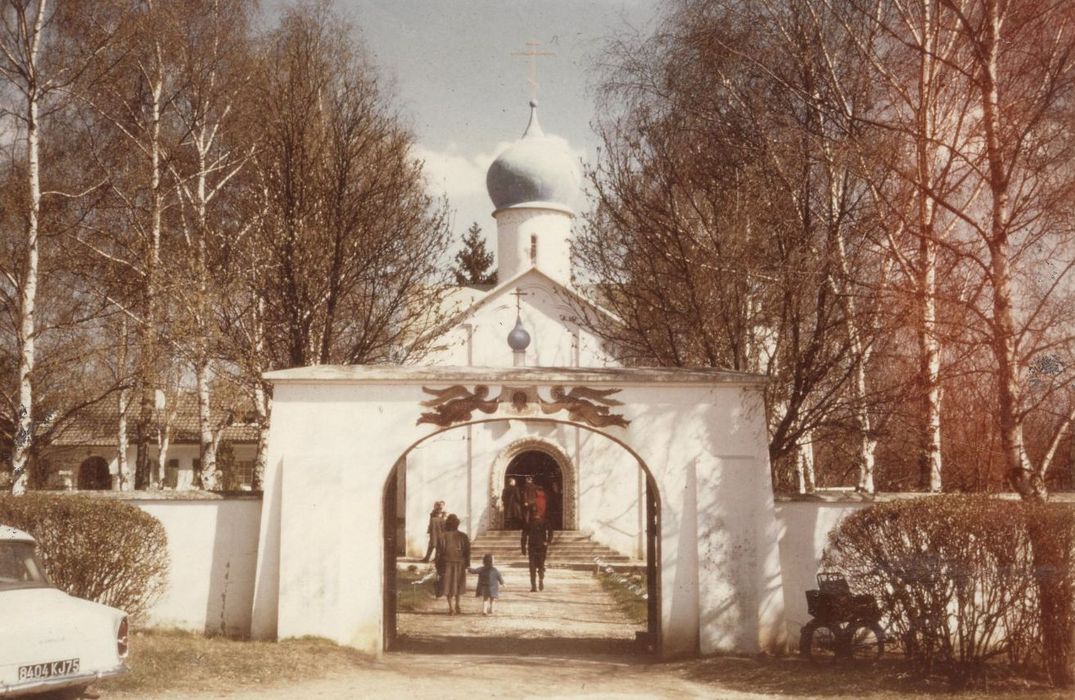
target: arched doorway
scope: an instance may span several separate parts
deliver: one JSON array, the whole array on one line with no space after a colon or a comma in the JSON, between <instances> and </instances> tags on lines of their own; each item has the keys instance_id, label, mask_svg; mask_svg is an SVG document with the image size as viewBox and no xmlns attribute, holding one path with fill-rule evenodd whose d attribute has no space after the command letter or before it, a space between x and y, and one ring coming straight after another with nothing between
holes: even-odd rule
<instances>
[{"instance_id":1,"label":"arched doorway","mask_svg":"<svg viewBox=\"0 0 1075 700\"><path fill-rule=\"evenodd\" d=\"M546 518L554 530L564 529L564 486L562 470L556 460L545 451L535 450L527 450L515 456L508 465L505 473L504 485L513 478L522 495L524 504L538 503L539 510L544 505Z\"/></svg>"},{"instance_id":2,"label":"arched doorway","mask_svg":"<svg viewBox=\"0 0 1075 700\"><path fill-rule=\"evenodd\" d=\"M108 462L101 457L97 456L84 460L79 467L76 487L80 490L107 490L111 488L111 477Z\"/></svg>"},{"instance_id":3,"label":"arched doorway","mask_svg":"<svg viewBox=\"0 0 1075 700\"><path fill-rule=\"evenodd\" d=\"M644 519L642 560L631 564L629 569L605 569L641 599L645 611L629 638L596 636L592 629L581 635L561 631L541 633L532 628L519 635L509 627L492 634L478 628L461 631L452 626L448 631L434 629L442 619L440 600L430 603L432 584L415 556L407 559L398 522L406 508L407 490L402 474L407 470L407 456L434 436L479 425L506 423L503 419L491 419L456 426L423 437L403 451L387 477L381 495L383 549L382 648L387 651L399 651L443 653L447 648L475 653L544 654L631 653L660 654L662 645L660 566L660 499L656 480L641 457L624 442L588 426L549 419L526 420L527 424L547 426L560 424L584 430L622 450L625 457L622 466L630 470L621 476L641 480L644 485L640 501ZM504 484L511 476L524 482L527 475L552 493L559 486L560 524L575 528L576 508L571 505L578 468L565 452L546 438L532 436L510 444L491 471L490 488ZM526 567L501 569L510 577L525 576ZM415 619L421 619L422 636L414 637ZM511 606L518 603L518 597L498 614L512 616ZM404 599L411 605L418 598L418 609L404 607ZM559 620L555 615L525 619ZM575 600L559 592L560 602ZM553 551L566 544L554 540ZM431 611L419 608L426 603L435 608ZM588 567L586 579L595 579Z\"/></svg>"}]
</instances>

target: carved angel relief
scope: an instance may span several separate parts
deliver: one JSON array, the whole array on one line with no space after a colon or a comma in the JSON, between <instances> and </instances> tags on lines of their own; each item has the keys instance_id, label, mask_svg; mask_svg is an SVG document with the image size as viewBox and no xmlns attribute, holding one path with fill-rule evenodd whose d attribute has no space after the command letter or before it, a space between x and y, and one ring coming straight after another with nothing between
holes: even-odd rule
<instances>
[{"instance_id":1,"label":"carved angel relief","mask_svg":"<svg viewBox=\"0 0 1075 700\"><path fill-rule=\"evenodd\" d=\"M472 392L463 386L457 385L443 389L432 389L424 386L422 390L435 397L425 401L420 405L434 409L420 415L416 424L428 423L442 427L472 420L473 412L478 411L488 414L496 413L501 403L508 403L516 413L523 412L535 404L546 416L566 411L569 420L601 428L610 426L627 427L630 422L620 415L611 413L610 407L623 405L620 401L609 397L621 391L617 389L598 390L586 387L575 387L568 389L557 385L550 389L550 400L544 400L534 388L505 387L496 399L489 399L489 386L478 384Z\"/></svg>"},{"instance_id":2,"label":"carved angel relief","mask_svg":"<svg viewBox=\"0 0 1075 700\"><path fill-rule=\"evenodd\" d=\"M434 396L434 398L421 402L422 406L433 408L433 412L423 412L418 419L416 424L429 423L444 427L460 422L470 421L474 411L479 410L488 414L495 413L499 405L497 400L488 399L489 387L485 385L477 385L472 393L465 387L457 385L443 389L431 389L423 386L423 391Z\"/></svg>"},{"instance_id":3,"label":"carved angel relief","mask_svg":"<svg viewBox=\"0 0 1075 700\"><path fill-rule=\"evenodd\" d=\"M556 386L550 390L551 401L541 400L541 408L544 413L551 414L567 410L569 420L585 423L595 427L605 427L612 426L627 427L630 422L621 416L610 413L610 407L622 405L620 401L608 397L621 391L617 389L598 390L585 387L575 387L565 392L564 387Z\"/></svg>"}]
</instances>

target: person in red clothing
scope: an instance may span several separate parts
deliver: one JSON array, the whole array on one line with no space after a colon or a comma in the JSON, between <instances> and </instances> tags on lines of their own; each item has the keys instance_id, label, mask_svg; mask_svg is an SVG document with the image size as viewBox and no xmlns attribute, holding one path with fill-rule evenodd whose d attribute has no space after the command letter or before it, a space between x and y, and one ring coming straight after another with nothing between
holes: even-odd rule
<instances>
[{"instance_id":1,"label":"person in red clothing","mask_svg":"<svg viewBox=\"0 0 1075 700\"><path fill-rule=\"evenodd\" d=\"M523 513L524 523L528 521L532 507L535 506L536 496L538 487L534 482L533 477L529 475L525 477L525 483L522 489L523 503Z\"/></svg>"},{"instance_id":2,"label":"person in red clothing","mask_svg":"<svg viewBox=\"0 0 1075 700\"><path fill-rule=\"evenodd\" d=\"M543 520L546 519L547 505L547 496L543 487L537 486L534 496L534 504L538 517Z\"/></svg>"}]
</instances>

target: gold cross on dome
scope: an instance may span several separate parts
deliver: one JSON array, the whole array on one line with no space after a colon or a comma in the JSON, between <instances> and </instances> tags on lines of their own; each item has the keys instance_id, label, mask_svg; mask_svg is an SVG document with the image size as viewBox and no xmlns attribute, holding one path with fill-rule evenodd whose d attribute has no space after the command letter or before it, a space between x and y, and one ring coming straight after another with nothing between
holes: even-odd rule
<instances>
[{"instance_id":1,"label":"gold cross on dome","mask_svg":"<svg viewBox=\"0 0 1075 700\"><path fill-rule=\"evenodd\" d=\"M536 97L538 85L537 67L536 58L544 56L554 56L555 53L544 51L540 51L541 42L534 40L526 41L527 51L512 52L512 56L523 56L528 58L528 83L531 88L531 96Z\"/></svg>"},{"instance_id":2,"label":"gold cross on dome","mask_svg":"<svg viewBox=\"0 0 1075 700\"><path fill-rule=\"evenodd\" d=\"M517 287L515 291L510 294L516 297L517 317L521 311L521 298L524 296L528 296L528 293L522 292L520 288Z\"/></svg>"}]
</instances>

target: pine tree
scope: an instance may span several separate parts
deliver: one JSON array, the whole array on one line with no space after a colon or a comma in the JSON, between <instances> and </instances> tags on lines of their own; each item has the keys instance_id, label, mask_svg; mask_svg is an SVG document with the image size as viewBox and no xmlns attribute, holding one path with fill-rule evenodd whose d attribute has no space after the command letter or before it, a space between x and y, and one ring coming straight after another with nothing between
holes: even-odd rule
<instances>
[{"instance_id":1,"label":"pine tree","mask_svg":"<svg viewBox=\"0 0 1075 700\"><path fill-rule=\"evenodd\" d=\"M452 270L457 284L462 285L481 285L497 283L497 273L495 269L490 270L493 264L493 254L486 249L485 241L478 223L474 222L463 237L463 248L455 255L456 265Z\"/></svg>"}]
</instances>

